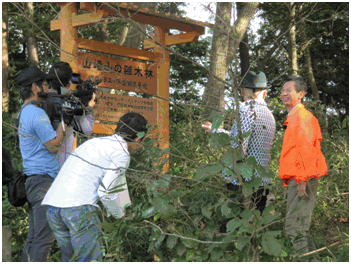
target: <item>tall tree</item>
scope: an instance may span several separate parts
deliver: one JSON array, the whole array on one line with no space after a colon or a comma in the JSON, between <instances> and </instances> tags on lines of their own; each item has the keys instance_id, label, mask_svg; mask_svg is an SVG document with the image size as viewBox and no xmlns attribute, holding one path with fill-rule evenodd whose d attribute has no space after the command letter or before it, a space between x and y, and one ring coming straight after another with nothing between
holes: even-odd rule
<instances>
[{"instance_id":1,"label":"tall tree","mask_svg":"<svg viewBox=\"0 0 351 264\"><path fill-rule=\"evenodd\" d=\"M249 71L250 67L250 63L249 44L249 38L247 34L247 29L242 40L240 43L239 47L240 61L241 77L244 77L247 71ZM238 16L240 17L242 12L244 11L245 4L240 2L239 4L239 2L235 4L238 10Z\"/></svg>"},{"instance_id":2,"label":"tall tree","mask_svg":"<svg viewBox=\"0 0 351 264\"><path fill-rule=\"evenodd\" d=\"M288 44L289 50L289 74L292 75L297 75L298 72L297 57L296 34L296 26L295 22L296 10L296 4L293 2L291 2L286 4L289 10L288 16L290 19L290 25L288 33L289 46Z\"/></svg>"},{"instance_id":3,"label":"tall tree","mask_svg":"<svg viewBox=\"0 0 351 264\"><path fill-rule=\"evenodd\" d=\"M304 55L305 61L305 68L307 72L309 83L311 87L314 100L319 100L319 93L316 82L314 77L312 64L310 51L309 47L310 43L307 38L307 35L305 31L305 27L306 25L304 21L300 23L300 29L303 46L302 50Z\"/></svg>"},{"instance_id":4,"label":"tall tree","mask_svg":"<svg viewBox=\"0 0 351 264\"><path fill-rule=\"evenodd\" d=\"M3 1L2 6L2 111L4 112L8 112L9 87L8 84L9 63L8 50L8 3Z\"/></svg>"},{"instance_id":5,"label":"tall tree","mask_svg":"<svg viewBox=\"0 0 351 264\"><path fill-rule=\"evenodd\" d=\"M29 62L31 66L35 66L39 67L38 47L36 38L34 30L34 7L33 2L26 2L25 5L25 13L30 23L25 34L25 38L27 43L28 55Z\"/></svg>"},{"instance_id":6,"label":"tall tree","mask_svg":"<svg viewBox=\"0 0 351 264\"><path fill-rule=\"evenodd\" d=\"M230 65L231 65L237 50L242 39L257 8L259 3L255 2L247 2L242 8L240 14L232 27L230 27L231 3L217 3L215 26L213 34L212 47L210 61L210 74L208 82L205 88L205 92L203 98L203 103L205 109L202 115L205 119L209 116L212 110L220 111L224 110L224 91L225 87L223 83L217 79L225 80L225 77Z\"/></svg>"},{"instance_id":7,"label":"tall tree","mask_svg":"<svg viewBox=\"0 0 351 264\"><path fill-rule=\"evenodd\" d=\"M228 2L217 2L215 25L213 33L212 46L210 58L210 66L209 70L210 74L208 82L205 91L203 100L206 107L202 117L208 117L213 109L221 111L224 110L224 106L220 103L224 101L224 86L221 80L225 80L226 72L227 74L228 67L226 67L226 62L228 53L229 43L230 23L232 7L232 3ZM216 79L219 78L220 80Z\"/></svg>"},{"instance_id":8,"label":"tall tree","mask_svg":"<svg viewBox=\"0 0 351 264\"><path fill-rule=\"evenodd\" d=\"M122 45L128 47L136 48L140 48L145 38L145 35L147 26L148 25L140 23L138 28L133 24L135 23L126 23L122 29L118 41L117 45ZM131 2L127 4L132 4L138 6L139 10L140 9L148 8L151 12L155 11L155 9L158 3L156 2Z\"/></svg>"},{"instance_id":9,"label":"tall tree","mask_svg":"<svg viewBox=\"0 0 351 264\"><path fill-rule=\"evenodd\" d=\"M246 31L243 37L242 41L240 41L239 49L240 59L241 77L244 77L247 71L249 70L250 66L249 44L249 41L247 31ZM244 11L245 4L241 2L237 2L236 4L238 12L238 16L240 17L242 12Z\"/></svg>"}]
</instances>

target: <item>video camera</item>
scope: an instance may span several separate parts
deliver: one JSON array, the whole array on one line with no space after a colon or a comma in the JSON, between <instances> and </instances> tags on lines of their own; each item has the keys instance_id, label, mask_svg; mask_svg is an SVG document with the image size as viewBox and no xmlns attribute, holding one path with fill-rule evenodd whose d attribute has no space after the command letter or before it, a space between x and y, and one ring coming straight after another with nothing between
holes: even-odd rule
<instances>
[{"instance_id":1,"label":"video camera","mask_svg":"<svg viewBox=\"0 0 351 264\"><path fill-rule=\"evenodd\" d=\"M71 81L77 85L77 91L70 91L64 94L48 93L44 93L42 92L38 93L39 98L43 99L40 103L40 107L46 112L49 117L54 130L56 130L62 118L67 125L69 125L73 119L74 116L81 116L85 114L85 110L93 96L93 93L97 93L100 91L95 87L103 80L98 79L93 82L89 79L83 82L80 78L80 74L73 73Z\"/></svg>"}]
</instances>

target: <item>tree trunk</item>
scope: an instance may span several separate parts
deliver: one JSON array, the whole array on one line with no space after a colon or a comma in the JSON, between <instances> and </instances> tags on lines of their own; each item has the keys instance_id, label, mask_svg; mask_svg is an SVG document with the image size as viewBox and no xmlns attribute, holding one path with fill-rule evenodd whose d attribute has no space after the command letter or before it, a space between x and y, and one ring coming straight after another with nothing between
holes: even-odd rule
<instances>
[{"instance_id":1,"label":"tree trunk","mask_svg":"<svg viewBox=\"0 0 351 264\"><path fill-rule=\"evenodd\" d=\"M128 29L129 29L128 23L124 25L121 31L121 34L119 35L118 40L116 44L119 45L121 45L121 47L124 43L126 39L128 33Z\"/></svg>"},{"instance_id":2,"label":"tree trunk","mask_svg":"<svg viewBox=\"0 0 351 264\"><path fill-rule=\"evenodd\" d=\"M12 231L10 226L2 226L2 262L11 262L11 243Z\"/></svg>"},{"instance_id":3,"label":"tree trunk","mask_svg":"<svg viewBox=\"0 0 351 264\"><path fill-rule=\"evenodd\" d=\"M250 64L249 47L247 29L242 40L239 45L240 63L241 73L241 77L244 77L249 70L250 68ZM238 12L238 17L240 17L244 7L245 7L245 4L241 2L238 2L236 3Z\"/></svg>"},{"instance_id":4,"label":"tree trunk","mask_svg":"<svg viewBox=\"0 0 351 264\"><path fill-rule=\"evenodd\" d=\"M226 65L228 51L229 39L230 27L231 11L232 3L226 2L217 2L216 14L215 27L213 31L213 35L211 52L210 59L210 73L208 82L205 88L205 94L204 92L203 102L205 106L205 110L203 113L203 118L208 118L213 110L220 111L224 111L224 105L222 104L224 101L224 84L219 80L215 78L215 76L221 79L221 80L225 80L225 78L228 68Z\"/></svg>"},{"instance_id":5,"label":"tree trunk","mask_svg":"<svg viewBox=\"0 0 351 264\"><path fill-rule=\"evenodd\" d=\"M135 27L133 23L128 24L128 29L127 34L122 44L124 46L134 48L140 48L142 43L144 42L145 36L137 27ZM137 5L139 9L141 9L148 8L151 12L155 11L156 6L158 2L135 2L133 3L129 3L132 4ZM146 26L148 25L140 23L139 25L143 32L146 33ZM126 30L124 29L124 34ZM122 36L121 41L123 38Z\"/></svg>"},{"instance_id":6,"label":"tree trunk","mask_svg":"<svg viewBox=\"0 0 351 264\"><path fill-rule=\"evenodd\" d=\"M289 31L288 31L289 51L289 74L292 75L297 75L298 70L297 61L297 56L296 37L296 33L295 16L296 6L294 2L290 2L289 4L288 2L289 12L289 16L291 20L290 27Z\"/></svg>"},{"instance_id":7,"label":"tree trunk","mask_svg":"<svg viewBox=\"0 0 351 264\"><path fill-rule=\"evenodd\" d=\"M27 31L25 37L27 44L28 53L30 66L35 66L39 67L38 48L36 39L34 31L34 27L32 23L34 23L34 9L33 2L26 2L25 5L25 9L26 15L31 23L29 26Z\"/></svg>"},{"instance_id":8,"label":"tree trunk","mask_svg":"<svg viewBox=\"0 0 351 264\"><path fill-rule=\"evenodd\" d=\"M8 112L9 88L8 85L9 60L8 55L8 6L8 2L3 2L2 5L2 58L2 111L4 112Z\"/></svg>"},{"instance_id":9,"label":"tree trunk","mask_svg":"<svg viewBox=\"0 0 351 264\"><path fill-rule=\"evenodd\" d=\"M100 32L101 41L104 42L110 43L109 42L109 32L107 28L108 22L108 20L106 19L102 21L103 25L103 26Z\"/></svg>"},{"instance_id":10,"label":"tree trunk","mask_svg":"<svg viewBox=\"0 0 351 264\"><path fill-rule=\"evenodd\" d=\"M213 36L210 63L210 73L209 80L205 88L205 92L203 98L203 104L205 109L202 115L205 119L209 117L212 110L220 111L224 111L224 84L215 78L215 76L223 80L224 80L229 67L233 60L240 43L257 8L259 3L248 2L244 6L240 15L235 22L233 27L229 28L231 12L231 3L217 3L216 20ZM228 20L223 18L228 16ZM222 7L225 6L226 10Z\"/></svg>"},{"instance_id":11,"label":"tree trunk","mask_svg":"<svg viewBox=\"0 0 351 264\"><path fill-rule=\"evenodd\" d=\"M240 41L243 39L244 35L246 32L250 22L254 15L259 4L258 2L247 2L241 9L240 16L238 13L238 17L233 26L230 33L229 48L227 59L227 65L226 63L227 68L229 67L232 62L234 58L235 53L237 50L239 46Z\"/></svg>"},{"instance_id":12,"label":"tree trunk","mask_svg":"<svg viewBox=\"0 0 351 264\"><path fill-rule=\"evenodd\" d=\"M305 65L309 81L311 87L314 100L319 101L319 93L316 82L314 77L312 64L311 59L311 57L309 47L308 45L310 44L307 39L307 36L305 30L305 22L303 21L300 25L300 29L301 33L302 41L304 44L303 50L304 50Z\"/></svg>"}]
</instances>

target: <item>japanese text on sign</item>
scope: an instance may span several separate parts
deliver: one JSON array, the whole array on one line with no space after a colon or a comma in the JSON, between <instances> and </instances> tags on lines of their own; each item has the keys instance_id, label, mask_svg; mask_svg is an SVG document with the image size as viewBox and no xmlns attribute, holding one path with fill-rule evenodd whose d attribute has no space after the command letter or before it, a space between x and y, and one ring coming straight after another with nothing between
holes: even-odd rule
<instances>
[{"instance_id":1,"label":"japanese text on sign","mask_svg":"<svg viewBox=\"0 0 351 264\"><path fill-rule=\"evenodd\" d=\"M129 112L134 112L142 114L148 121L148 125L156 125L157 111L157 106L156 99L148 99L136 97L125 96L110 94L104 94L101 98L97 106L96 105L95 116L96 120L102 121L117 122L122 115Z\"/></svg>"},{"instance_id":2,"label":"japanese text on sign","mask_svg":"<svg viewBox=\"0 0 351 264\"><path fill-rule=\"evenodd\" d=\"M157 68L156 64L150 64L139 62L118 59L87 53L78 53L79 57L78 62L78 72L82 75L82 79L101 79L102 81L99 85L99 87L104 87L116 89L128 90L138 92L146 92L152 94L156 94L157 90Z\"/></svg>"}]
</instances>

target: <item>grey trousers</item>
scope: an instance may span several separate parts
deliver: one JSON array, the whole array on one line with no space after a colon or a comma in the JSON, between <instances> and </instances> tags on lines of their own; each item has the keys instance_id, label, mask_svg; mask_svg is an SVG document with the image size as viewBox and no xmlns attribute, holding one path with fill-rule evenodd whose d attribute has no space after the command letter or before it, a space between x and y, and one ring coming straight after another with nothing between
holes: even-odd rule
<instances>
[{"instance_id":1,"label":"grey trousers","mask_svg":"<svg viewBox=\"0 0 351 264\"><path fill-rule=\"evenodd\" d=\"M306 192L309 198L308 200L304 200L300 199L297 193L297 184L294 178L288 183L287 192L287 213L285 225L285 230L288 236L294 244L295 251L294 254L301 254L306 253L310 251L315 250L315 246L313 241L309 237L308 239L312 213L317 199L318 179L313 178L308 180L306 186ZM301 233L303 237L295 241L294 242L295 238Z\"/></svg>"},{"instance_id":2,"label":"grey trousers","mask_svg":"<svg viewBox=\"0 0 351 264\"><path fill-rule=\"evenodd\" d=\"M38 262L46 262L49 252L51 246L55 240L54 234L49 225L47 221L46 216L47 206L42 206L41 204L45 195L47 191L50 187L54 179L48 175L32 175L27 179L25 184L29 209L29 230L25 246L23 250L21 262L33 261Z\"/></svg>"}]
</instances>

